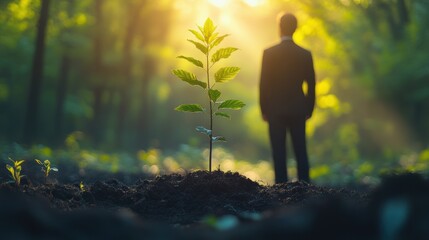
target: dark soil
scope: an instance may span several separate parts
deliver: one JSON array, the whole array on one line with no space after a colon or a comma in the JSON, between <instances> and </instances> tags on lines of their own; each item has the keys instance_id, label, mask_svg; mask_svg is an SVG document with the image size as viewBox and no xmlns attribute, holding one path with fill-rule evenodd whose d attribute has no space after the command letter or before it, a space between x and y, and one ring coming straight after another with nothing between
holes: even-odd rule
<instances>
[{"instance_id":1,"label":"dark soil","mask_svg":"<svg viewBox=\"0 0 429 240\"><path fill-rule=\"evenodd\" d=\"M364 204L367 198L365 193L361 193L338 189L319 187L302 182L295 182L270 186L262 186L237 173L215 171L211 173L204 171L198 171L184 175L175 174L160 176L152 180L138 180L134 185L127 185L115 179L103 181L96 181L92 184L84 187L84 191L80 190L79 184L55 184L23 185L20 190L16 189L14 185L8 184L0 186L0 190L19 191L38 198L47 202L54 208L68 211L77 209L100 208L115 210L119 208L125 208L130 209L144 219L172 224L188 225L197 223L209 214L217 216L230 215L239 216L244 213L258 213L268 210L296 204L304 204L308 201L333 197L339 197L357 200Z\"/></svg>"},{"instance_id":2,"label":"dark soil","mask_svg":"<svg viewBox=\"0 0 429 240\"><path fill-rule=\"evenodd\" d=\"M378 239L377 216L371 214L383 204L386 196L396 195L377 190L369 196L367 192L358 192L345 189L322 187L302 182L294 182L269 186L262 186L236 173L216 171L210 173L202 170L184 175L173 174L161 176L151 180L141 179L132 184L125 184L115 179L94 182L80 189L79 184L31 184L27 182L18 189L11 182L0 185L0 197L13 197L2 201L7 209L6 213L1 214L1 220L7 222L7 215L11 214L12 218L21 217L32 224L17 227L24 234L34 228L35 221L49 232L32 233L31 237L38 236L42 239L56 239L60 236L52 233L60 234L67 230L52 224L46 219L57 218L56 223L75 226L76 236L66 235L73 239L114 239L115 234L121 236L121 231L127 232L128 240L146 233L155 239L164 238L230 239L245 238L259 238L287 236L291 239L299 239L336 233L329 239L335 239L340 236L344 239ZM229 219L233 219L232 229L227 231L214 230L226 228L222 225ZM419 178L413 179L409 177L406 181L420 181L420 187L429 186L425 181ZM45 212L42 218L35 208ZM13 213L14 206L20 214ZM428 197L428 188L423 196ZM10 209L5 204L14 205ZM41 205L33 206L27 202ZM347 238L353 235L357 238ZM19 204L20 200L26 203Z\"/></svg>"}]
</instances>

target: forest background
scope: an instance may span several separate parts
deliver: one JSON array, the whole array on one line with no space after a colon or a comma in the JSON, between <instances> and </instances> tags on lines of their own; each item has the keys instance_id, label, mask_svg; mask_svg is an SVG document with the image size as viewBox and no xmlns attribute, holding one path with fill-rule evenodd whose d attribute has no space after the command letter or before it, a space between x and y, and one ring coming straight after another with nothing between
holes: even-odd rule
<instances>
[{"instance_id":1,"label":"forest background","mask_svg":"<svg viewBox=\"0 0 429 240\"><path fill-rule=\"evenodd\" d=\"M81 169L92 168L116 172L120 171L153 173L184 172L194 169L207 169L207 144L206 137L193 131L194 126L208 121L203 115L189 115L172 110L181 103L202 102L207 97L197 89L191 89L171 74L173 68L197 69L175 57L183 53L194 56L200 54L185 40L192 36L187 30L202 24L207 17L212 18L221 32L231 34L224 43L240 48L234 57L224 61L242 68L238 77L229 84L221 87L224 94L242 100L247 104L243 111L233 113L231 120L218 120L216 128L230 141L217 144L214 153L214 166L223 170L237 171L255 180L272 184L273 174L271 165L267 126L261 119L258 102L258 88L262 50L279 41L276 17L280 11L294 12L299 20L299 26L294 38L297 43L312 51L317 75L316 108L307 128L312 178L321 183L377 182L380 173L396 170L427 172L429 168L429 46L429 2L425 0L335 0L323 1L301 0L126 0L0 0L0 150L2 159L35 157L50 159L55 164L75 164ZM289 160L291 175L294 176L294 161Z\"/></svg>"}]
</instances>

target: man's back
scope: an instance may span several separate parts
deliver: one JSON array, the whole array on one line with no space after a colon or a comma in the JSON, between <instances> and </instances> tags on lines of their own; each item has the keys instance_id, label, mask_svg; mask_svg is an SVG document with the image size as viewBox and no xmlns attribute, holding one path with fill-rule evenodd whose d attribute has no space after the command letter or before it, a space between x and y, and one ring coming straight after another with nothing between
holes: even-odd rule
<instances>
[{"instance_id":1,"label":"man's back","mask_svg":"<svg viewBox=\"0 0 429 240\"><path fill-rule=\"evenodd\" d=\"M295 44L292 39L297 26L297 18L292 14L288 13L279 18L280 31L282 42L279 44L265 50L263 56L260 86L260 102L263 119L268 122L271 147L274 165L275 179L276 183L288 182L286 140L286 133L290 133L297 164L298 180L310 182L309 169L309 164L306 146L306 137L305 132L306 120L311 117L314 106L315 96L315 76L311 53ZM303 93L302 85L305 80L308 85L308 94Z\"/></svg>"},{"instance_id":2,"label":"man's back","mask_svg":"<svg viewBox=\"0 0 429 240\"><path fill-rule=\"evenodd\" d=\"M311 53L297 45L290 39L286 39L280 43L264 51L261 75L260 97L262 113L266 116L311 116L314 105L314 89L315 81L313 65ZM304 81L307 81L309 90L307 96L303 94L302 85Z\"/></svg>"}]
</instances>

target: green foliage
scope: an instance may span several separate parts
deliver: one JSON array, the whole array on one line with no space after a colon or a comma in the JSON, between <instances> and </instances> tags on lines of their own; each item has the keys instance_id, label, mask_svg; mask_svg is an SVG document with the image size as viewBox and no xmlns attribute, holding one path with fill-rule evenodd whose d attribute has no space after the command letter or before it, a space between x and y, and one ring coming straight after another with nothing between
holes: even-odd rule
<instances>
[{"instance_id":1,"label":"green foliage","mask_svg":"<svg viewBox=\"0 0 429 240\"><path fill-rule=\"evenodd\" d=\"M197 104L182 104L175 108L176 111L191 112L195 113L196 112L200 112L204 111L203 107L201 105Z\"/></svg>"},{"instance_id":2,"label":"green foliage","mask_svg":"<svg viewBox=\"0 0 429 240\"><path fill-rule=\"evenodd\" d=\"M221 92L219 90L209 89L208 93L209 95L210 100L215 103L219 98L221 96Z\"/></svg>"},{"instance_id":3,"label":"green foliage","mask_svg":"<svg viewBox=\"0 0 429 240\"><path fill-rule=\"evenodd\" d=\"M192 63L198 67L204 68L203 63L200 61L194 58L191 57L181 56L176 57L179 58L185 59Z\"/></svg>"},{"instance_id":4,"label":"green foliage","mask_svg":"<svg viewBox=\"0 0 429 240\"><path fill-rule=\"evenodd\" d=\"M218 107L218 109L227 109L238 110L245 106L246 105L242 102L238 100L228 100L221 102L221 103Z\"/></svg>"},{"instance_id":5,"label":"green foliage","mask_svg":"<svg viewBox=\"0 0 429 240\"><path fill-rule=\"evenodd\" d=\"M190 94L189 89L177 87L183 82L163 81L166 71L178 60L176 55L190 65L189 69L180 67L196 74L195 78L185 73L184 79L196 86L194 90L207 90L211 101L219 106L225 99L240 99L247 103L246 110L235 125L223 120L216 122L214 134L227 133L228 140L247 139L230 145L239 154L233 163L243 162L236 170L247 171L261 167L244 165L244 161L252 162L268 158L269 141L265 123L261 120L256 92L261 50L279 37L275 33L278 26L268 18L280 9L297 9L299 26L294 36L295 42L312 51L318 80L315 115L308 121L309 152L317 181L342 183L347 176L355 180L379 173L380 169L401 168L428 169L429 160L417 161L418 153L427 146L429 133L429 87L428 81L429 43L429 0L381 1L270 1L262 8L246 8L244 4L235 5L225 14L231 22L227 29L241 42L239 48L247 53L226 60L234 60L246 69L242 71L244 84L233 83L222 86L212 77L215 87L208 89L204 75L199 73L216 62L211 71L218 72L217 65L228 64L223 56L237 52L225 44L229 34L212 34L207 45L206 38L199 28L190 31L188 38L193 42L176 43L184 34L174 34L195 19L188 11L178 11L174 0L160 1L108 1L52 1L48 30L40 112L38 138L35 143L43 142L53 149L37 144L21 153L12 147L22 133L23 112L28 93L26 89L30 75L40 6L40 1L10 0L1 2L0 17L0 116L9 116L0 118L0 151L4 159L11 155L15 159L65 159L81 168L92 168L104 171L140 171L133 165L142 164L146 173L163 172L163 159L172 156L175 164L186 169L206 166L198 162L207 153L200 148L202 139L190 135L187 130L206 123L195 124L189 120L179 127L173 126L167 110L188 101L180 100L179 96L191 98L209 113L209 108L201 96ZM169 153L157 159L158 163L134 161L132 154L103 152L103 150L119 147L116 142L122 132L125 145L123 151L155 145ZM58 102L55 98L62 79L68 79L60 132L53 127L59 122L53 116ZM120 93L124 89L129 89L130 107L121 114ZM185 44L200 47L195 57L175 52L176 48L182 49ZM213 117L231 119L230 110L215 107ZM117 116L127 116L124 131L116 131ZM123 27L136 20L148 23L145 28ZM177 150L177 141L189 144L193 150ZM128 82L124 76L124 65L132 70ZM101 3L101 22L95 10L97 2ZM199 56L200 52L210 51L209 61ZM145 13L140 18L130 13L130 9ZM207 1L195 1L195 9L199 9ZM271 174L261 171L260 176L271 180ZM54 150L64 143L66 150ZM216 145L213 166L217 166ZM367 163L373 164L373 170L369 173ZM128 44L124 39L128 36L134 36ZM92 62L100 58L100 66ZM57 139L51 138L55 133L60 133ZM87 129L84 134L74 130ZM101 97L98 102L101 106L97 109L97 96ZM97 37L101 39L101 44L96 44ZM405 8L399 5L405 1ZM409 18L400 17L405 13ZM136 10L142 4L141 11Z\"/></svg>"},{"instance_id":6,"label":"green foliage","mask_svg":"<svg viewBox=\"0 0 429 240\"><path fill-rule=\"evenodd\" d=\"M223 112L215 112L215 115L221 117L223 117L229 119L232 117L228 114Z\"/></svg>"},{"instance_id":7,"label":"green foliage","mask_svg":"<svg viewBox=\"0 0 429 240\"><path fill-rule=\"evenodd\" d=\"M239 49L230 47L228 48L223 48L216 51L213 55L211 59L211 62L214 63L218 62L219 60L229 58L233 52L234 52Z\"/></svg>"},{"instance_id":8,"label":"green foliage","mask_svg":"<svg viewBox=\"0 0 429 240\"><path fill-rule=\"evenodd\" d=\"M207 18L203 27L198 26L199 32L196 30L189 30L194 36L197 41L188 39L189 43L190 42L205 55L206 66L205 67L202 61L192 57L178 56L178 58L184 59L190 62L196 66L202 68L206 71L206 82L200 82L194 74L180 69L172 70L173 74L183 81L193 86L196 85L200 86L207 91L209 106L210 128L199 126L195 130L208 136L209 140L209 172L212 168L212 142L223 142L227 140L222 136L213 136L213 117L217 116L230 119L230 115L223 112L214 112L213 108L218 105L218 109L225 109L238 110L245 106L245 104L238 100L228 100L220 102L217 101L222 95L220 91L214 88L216 83L224 83L234 79L241 69L238 67L222 67L214 74L215 82L210 83L210 71L213 66L222 59L226 59L230 57L232 53L239 49L233 47L221 48L211 55L211 50L222 42L228 35L228 34L218 37L219 33L215 32L216 28L211 19ZM202 106L197 104L185 104L174 108L178 111L191 112L203 112L204 110ZM211 60L211 64L210 66L209 60Z\"/></svg>"},{"instance_id":9,"label":"green foliage","mask_svg":"<svg viewBox=\"0 0 429 240\"><path fill-rule=\"evenodd\" d=\"M49 175L50 171L54 171L57 172L58 170L57 168L53 167L51 167L51 164L49 160L47 160L43 161L43 162L38 159L35 159L36 163L40 165L41 165L42 169L40 170L45 173L45 177L46 179Z\"/></svg>"},{"instance_id":10,"label":"green foliage","mask_svg":"<svg viewBox=\"0 0 429 240\"><path fill-rule=\"evenodd\" d=\"M191 73L184 70L178 69L177 70L173 70L174 75L175 75L181 79L181 80L186 82L190 84L195 86L196 85L201 87L205 89L207 86L207 84L203 82L198 80L195 75ZM186 58L184 58L188 60L190 59Z\"/></svg>"},{"instance_id":11,"label":"green foliage","mask_svg":"<svg viewBox=\"0 0 429 240\"><path fill-rule=\"evenodd\" d=\"M240 70L240 68L236 67L226 67L219 69L215 74L215 78L216 82L222 83L227 82L235 78L238 73Z\"/></svg>"},{"instance_id":12,"label":"green foliage","mask_svg":"<svg viewBox=\"0 0 429 240\"><path fill-rule=\"evenodd\" d=\"M15 161L10 158L8 159L13 163L13 167L8 164L6 164L6 169L10 172L11 176L11 177L15 182L16 186L20 187L21 179L24 175L21 175L22 165L25 161L26 160L17 160Z\"/></svg>"}]
</instances>

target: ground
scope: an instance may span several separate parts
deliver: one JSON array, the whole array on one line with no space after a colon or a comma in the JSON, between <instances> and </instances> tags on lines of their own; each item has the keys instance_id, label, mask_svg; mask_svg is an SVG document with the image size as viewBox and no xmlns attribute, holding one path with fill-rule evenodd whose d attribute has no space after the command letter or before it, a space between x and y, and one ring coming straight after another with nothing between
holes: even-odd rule
<instances>
[{"instance_id":1,"label":"ground","mask_svg":"<svg viewBox=\"0 0 429 240\"><path fill-rule=\"evenodd\" d=\"M81 188L78 182L71 184L32 183L24 181L21 187L17 188L13 183L3 183L0 187L0 195L2 199L2 212L1 216L4 230L3 235L15 237L19 232L21 239L36 238L42 239L63 237L71 239L114 239L116 235L126 239L137 239L143 235L155 239L173 238L178 239L252 239L286 237L297 239L319 236L330 236L330 238L354 236L358 239L378 239L377 216L373 216L374 209L379 209L383 201L379 190L353 191L349 189L322 187L302 182L294 182L269 186L263 186L237 173L215 171L211 173L204 171L197 171L183 175L173 174L160 176L150 179L137 177L134 184L127 184L117 179L97 180ZM429 186L422 179L423 188ZM71 230L75 235L67 234Z\"/></svg>"}]
</instances>

